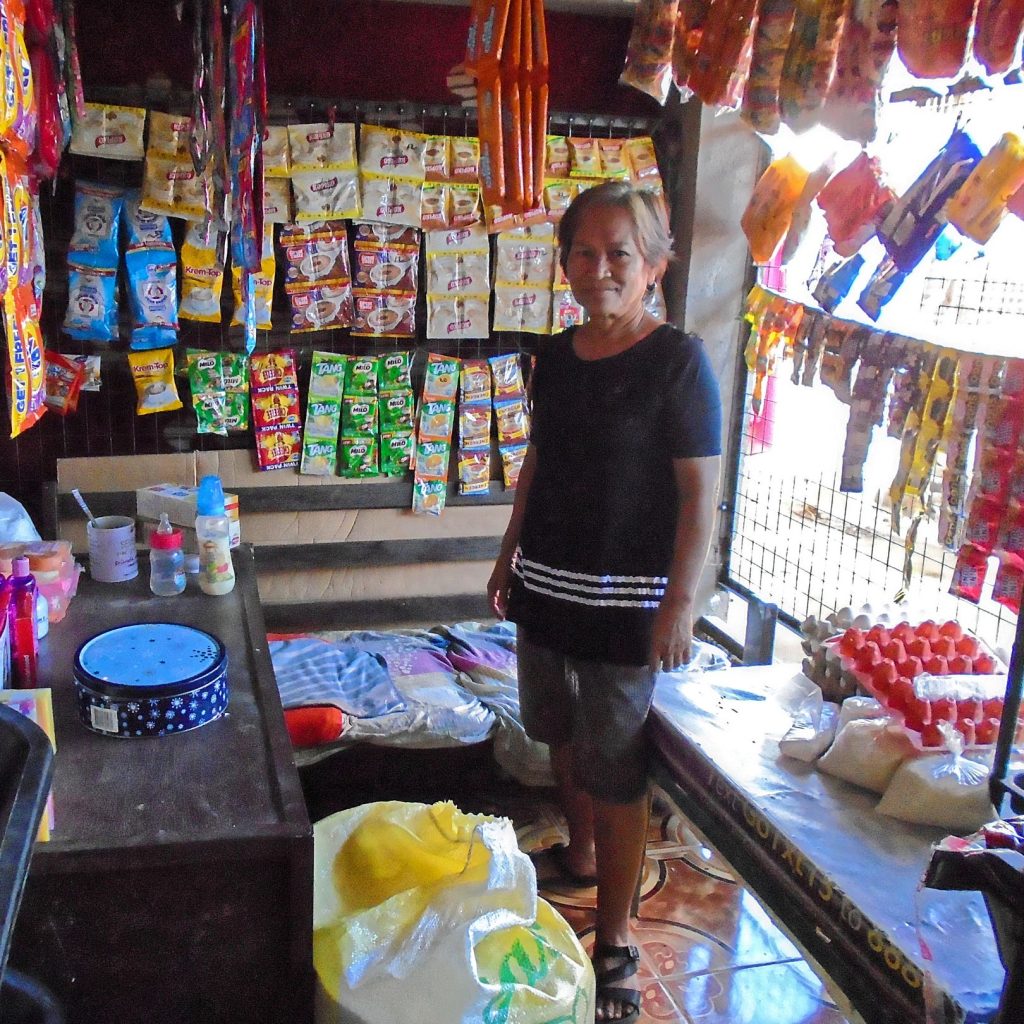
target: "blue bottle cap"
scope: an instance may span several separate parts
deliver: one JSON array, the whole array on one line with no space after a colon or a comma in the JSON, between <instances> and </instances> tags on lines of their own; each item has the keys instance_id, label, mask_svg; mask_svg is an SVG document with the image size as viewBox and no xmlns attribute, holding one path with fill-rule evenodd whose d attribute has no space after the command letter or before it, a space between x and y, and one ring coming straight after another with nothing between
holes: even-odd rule
<instances>
[{"instance_id":1,"label":"blue bottle cap","mask_svg":"<svg viewBox=\"0 0 1024 1024\"><path fill-rule=\"evenodd\" d=\"M201 478L197 496L197 515L216 516L225 515L225 501L221 481L217 475L208 475Z\"/></svg>"}]
</instances>

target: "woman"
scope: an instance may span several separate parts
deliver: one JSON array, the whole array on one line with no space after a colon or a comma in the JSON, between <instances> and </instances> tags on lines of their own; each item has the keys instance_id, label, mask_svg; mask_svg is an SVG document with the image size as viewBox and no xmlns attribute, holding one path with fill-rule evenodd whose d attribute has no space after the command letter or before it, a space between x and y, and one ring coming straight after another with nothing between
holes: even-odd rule
<instances>
[{"instance_id":1,"label":"woman","mask_svg":"<svg viewBox=\"0 0 1024 1024\"><path fill-rule=\"evenodd\" d=\"M539 348L533 382L533 427L510 520L488 588L494 611L517 622L520 700L527 733L548 746L569 833L569 844L555 849L563 875L582 885L597 883L595 965L598 1021L631 1021L639 1016L636 949L630 945L630 907L644 859L648 806L643 729L658 671L676 669L689 661L696 590L711 536L719 467L721 410L718 389L700 341L652 318L643 302L665 272L673 244L657 197L615 181L585 191L571 204L559 226L560 261L588 320Z\"/></svg>"}]
</instances>

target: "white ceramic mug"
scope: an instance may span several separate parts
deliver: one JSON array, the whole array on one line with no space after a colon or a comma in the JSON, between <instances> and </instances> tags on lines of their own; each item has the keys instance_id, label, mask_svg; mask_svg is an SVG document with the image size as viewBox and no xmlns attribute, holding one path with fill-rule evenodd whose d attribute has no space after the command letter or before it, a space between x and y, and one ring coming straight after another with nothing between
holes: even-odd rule
<instances>
[{"instance_id":1,"label":"white ceramic mug","mask_svg":"<svg viewBox=\"0 0 1024 1024\"><path fill-rule=\"evenodd\" d=\"M100 582L123 582L135 578L138 574L138 564L135 543L135 522L130 516L99 516L87 525L91 577Z\"/></svg>"}]
</instances>

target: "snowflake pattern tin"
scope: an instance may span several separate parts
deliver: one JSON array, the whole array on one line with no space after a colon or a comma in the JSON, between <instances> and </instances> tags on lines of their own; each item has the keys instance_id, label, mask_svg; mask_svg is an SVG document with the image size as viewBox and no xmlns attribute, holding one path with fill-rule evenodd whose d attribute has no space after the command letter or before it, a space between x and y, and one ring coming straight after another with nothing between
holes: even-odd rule
<instances>
[{"instance_id":1,"label":"snowflake pattern tin","mask_svg":"<svg viewBox=\"0 0 1024 1024\"><path fill-rule=\"evenodd\" d=\"M87 727L100 734L127 738L162 736L198 728L222 716L228 704L227 653L222 641L210 634L190 626L167 623L148 623L112 628L82 643L75 655L73 669L80 717Z\"/></svg>"}]
</instances>

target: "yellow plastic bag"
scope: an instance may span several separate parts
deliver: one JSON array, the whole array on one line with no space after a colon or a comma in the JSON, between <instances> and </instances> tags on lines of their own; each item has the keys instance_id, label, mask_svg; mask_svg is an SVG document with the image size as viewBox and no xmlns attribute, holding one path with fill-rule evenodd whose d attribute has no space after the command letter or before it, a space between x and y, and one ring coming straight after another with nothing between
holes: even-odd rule
<instances>
[{"instance_id":1,"label":"yellow plastic bag","mask_svg":"<svg viewBox=\"0 0 1024 1024\"><path fill-rule=\"evenodd\" d=\"M594 979L590 962L569 925L537 894L534 867L519 849L509 820L462 813L452 803L423 804L385 802L364 805L329 816L314 827L314 964L319 978L316 1023L447 1024L589 1024L594 1015Z\"/></svg>"}]
</instances>

